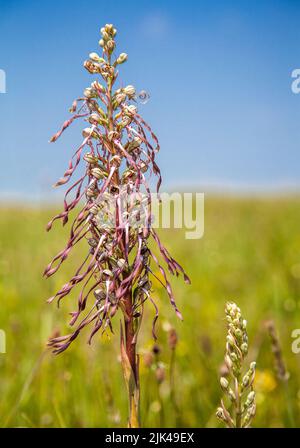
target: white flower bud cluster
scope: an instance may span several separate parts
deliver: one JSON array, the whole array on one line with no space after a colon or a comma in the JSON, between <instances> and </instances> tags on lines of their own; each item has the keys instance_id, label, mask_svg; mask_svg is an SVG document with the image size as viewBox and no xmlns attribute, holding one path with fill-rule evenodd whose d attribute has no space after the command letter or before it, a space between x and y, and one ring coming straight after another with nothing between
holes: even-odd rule
<instances>
[{"instance_id":1,"label":"white flower bud cluster","mask_svg":"<svg viewBox=\"0 0 300 448\"><path fill-rule=\"evenodd\" d=\"M232 415L226 408L222 400L221 403L222 407L217 409L216 416L229 427L249 427L255 414L256 407L255 402L255 393L252 388L255 375L256 362L252 362L247 372L242 376L243 361L248 352L248 338L246 328L248 323L243 318L239 307L234 302L227 302L225 310L228 329L226 341L226 348L225 361L230 377L226 378L224 376L220 378L220 384L224 393L229 399L233 409Z\"/></svg>"},{"instance_id":2,"label":"white flower bud cluster","mask_svg":"<svg viewBox=\"0 0 300 448\"><path fill-rule=\"evenodd\" d=\"M248 338L246 329L247 323L242 317L240 308L236 304L232 302L227 302L225 310L227 323L228 325L228 330L226 348L226 356L225 360L227 367L233 371L235 375L239 375L241 367L242 362L244 358L248 352Z\"/></svg>"},{"instance_id":3,"label":"white flower bud cluster","mask_svg":"<svg viewBox=\"0 0 300 448\"><path fill-rule=\"evenodd\" d=\"M117 32L117 31L112 24L106 24L100 31L102 37L99 41L99 44L104 50L107 54L111 54L115 48L115 42L114 37L116 36Z\"/></svg>"},{"instance_id":4,"label":"white flower bud cluster","mask_svg":"<svg viewBox=\"0 0 300 448\"><path fill-rule=\"evenodd\" d=\"M124 88L120 88L115 91L113 99L113 108L115 109L124 104L127 99L130 100L134 99L136 91L134 87L131 85L129 85Z\"/></svg>"}]
</instances>

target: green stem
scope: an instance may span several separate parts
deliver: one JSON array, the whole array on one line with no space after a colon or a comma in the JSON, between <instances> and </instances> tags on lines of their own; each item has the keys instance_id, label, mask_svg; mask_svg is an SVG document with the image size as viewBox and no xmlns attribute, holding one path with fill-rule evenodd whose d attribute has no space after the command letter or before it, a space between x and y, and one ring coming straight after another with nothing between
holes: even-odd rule
<instances>
[{"instance_id":1,"label":"green stem","mask_svg":"<svg viewBox=\"0 0 300 448\"><path fill-rule=\"evenodd\" d=\"M235 379L235 387L236 405L236 428L241 428L242 426L242 416L241 401L241 397L239 383L239 381L236 377Z\"/></svg>"},{"instance_id":2,"label":"green stem","mask_svg":"<svg viewBox=\"0 0 300 448\"><path fill-rule=\"evenodd\" d=\"M134 324L132 301L132 296L131 291L126 295L124 300L125 310L124 322L125 330L125 348L128 359L133 373L134 379L134 384L132 388L129 388L129 427L140 427L140 392L139 371L138 358L136 352L136 342Z\"/></svg>"}]
</instances>

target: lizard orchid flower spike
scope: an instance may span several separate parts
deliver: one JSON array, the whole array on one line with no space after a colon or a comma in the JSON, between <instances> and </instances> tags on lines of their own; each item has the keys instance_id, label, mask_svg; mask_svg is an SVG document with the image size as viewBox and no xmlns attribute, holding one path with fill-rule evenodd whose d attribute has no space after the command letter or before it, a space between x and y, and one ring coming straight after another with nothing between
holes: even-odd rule
<instances>
[{"instance_id":1,"label":"lizard orchid flower spike","mask_svg":"<svg viewBox=\"0 0 300 448\"><path fill-rule=\"evenodd\" d=\"M139 114L135 102L135 88L131 85L114 89L119 66L127 60L127 54L123 53L114 58L116 29L110 23L101 29L101 56L93 51L84 65L88 72L98 77L84 92L83 96L74 101L70 110L71 116L50 140L54 143L75 120L82 119L87 123L82 133L83 140L75 152L64 175L54 186L67 184L74 175L82 160L85 165L78 177L65 193L64 209L48 223L47 230L51 229L54 221L61 220L64 226L68 221L70 213L77 207L78 211L73 221L66 246L57 254L45 270L44 275L49 277L55 274L71 253L76 244L84 241L87 248L86 257L81 261L73 276L48 302L58 299L58 304L80 284L77 307L71 314L70 326L75 329L68 335L50 339L49 344L56 354L63 352L79 335L83 328L90 326L89 344L98 331L113 330L113 318L120 309L124 319L124 329L121 324L121 357L130 400L129 426L138 426L139 419L138 412L139 393L138 360L136 345L145 301L150 302L154 306L153 335L155 339L155 324L158 317L158 310L153 297L151 276L155 276L152 269L152 263L156 264L161 274L158 280L164 286L176 314L181 318L166 271L161 262L149 247L149 241L153 239L171 275L183 274L186 283L191 282L182 268L163 245L151 224L151 175L156 176L156 193L160 192L161 174L155 158L160 146L158 140L150 127ZM123 207L125 195L127 207ZM135 225L142 220L143 225Z\"/></svg>"}]
</instances>

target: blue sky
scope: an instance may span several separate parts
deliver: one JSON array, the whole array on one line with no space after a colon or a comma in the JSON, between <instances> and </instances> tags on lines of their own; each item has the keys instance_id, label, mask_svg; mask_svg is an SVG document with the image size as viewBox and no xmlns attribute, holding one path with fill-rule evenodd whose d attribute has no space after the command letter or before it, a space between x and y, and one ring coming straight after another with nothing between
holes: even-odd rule
<instances>
[{"instance_id":1,"label":"blue sky","mask_svg":"<svg viewBox=\"0 0 300 448\"><path fill-rule=\"evenodd\" d=\"M49 194L53 183L63 173L70 155L81 140L80 127L70 128L56 144L48 144L49 138L69 115L68 109L72 102L93 79L83 68L82 63L91 51L98 51L99 29L104 23L114 23L118 30L117 50L128 52L128 62L122 66L120 77L123 84L134 84L138 90L145 89L152 95L150 101L139 109L158 135L162 147L159 159L166 188L209 186L243 188L268 188L299 185L300 148L300 96L291 92L291 70L300 67L300 2L295 0L209 1L119 1L47 0L41 1L0 0L0 68L7 72L7 94L0 94L0 146L2 162L0 184L0 193L6 195L36 197Z\"/></svg>"}]
</instances>

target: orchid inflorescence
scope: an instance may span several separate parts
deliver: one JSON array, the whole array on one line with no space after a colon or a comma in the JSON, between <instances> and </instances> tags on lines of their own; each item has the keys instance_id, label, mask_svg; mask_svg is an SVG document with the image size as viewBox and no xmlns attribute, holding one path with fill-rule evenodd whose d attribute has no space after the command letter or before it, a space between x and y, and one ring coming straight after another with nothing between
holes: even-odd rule
<instances>
[{"instance_id":1,"label":"orchid inflorescence","mask_svg":"<svg viewBox=\"0 0 300 448\"><path fill-rule=\"evenodd\" d=\"M243 364L248 352L248 338L246 328L248 323L243 319L240 308L234 302L227 302L225 310L228 329L227 336L225 362L230 378L223 376L220 379L220 386L232 405L232 410L228 410L223 400L221 400L221 405L217 410L216 416L229 427L234 428L249 427L256 412L255 393L253 389L253 385L255 374L256 362L251 362L248 370L243 375Z\"/></svg>"},{"instance_id":2,"label":"orchid inflorescence","mask_svg":"<svg viewBox=\"0 0 300 448\"><path fill-rule=\"evenodd\" d=\"M155 241L170 273L176 276L181 273L188 284L189 279L180 265L175 261L161 242L156 232L151 226L151 195L150 191L152 174L157 177L156 190L158 194L161 182L161 174L155 160L156 154L159 150L159 142L149 125L144 121L137 111L135 88L130 85L113 90L118 74L118 67L128 59L125 53L114 57L116 30L113 25L107 23L101 30L102 39L98 42L102 50L102 55L93 52L83 64L90 74L99 75L103 81L96 80L84 90L84 95L73 102L70 111L72 115L50 141L54 143L75 120L82 119L89 124L83 131L83 140L70 161L68 168L61 179L54 185L60 186L70 181L82 159L86 162L83 172L65 194L64 209L49 222L46 230L50 230L54 221L60 219L64 225L68 222L69 214L78 206L79 210L71 226L69 239L65 247L54 258L45 270L44 275L48 277L52 276L69 256L74 246L84 239L88 248L86 257L81 262L73 276L48 302L58 299L58 303L72 291L78 284L82 285L78 298L78 307L71 315L70 325L76 329L70 334L54 338L49 341L55 353L64 352L85 326L92 325L89 342L98 331L113 330L112 319L120 308L126 321L133 320L139 322L142 315L144 302L148 299L153 304L155 311L153 326L153 334L155 338L155 325L158 315L158 309L152 296L151 276L155 276L163 285L178 316L181 317L165 269L157 257L149 247L150 236ZM152 260L157 266L161 275L156 276L151 267ZM133 215L138 219L143 218L143 225L133 225ZM123 209L124 195L134 197ZM139 325L133 325L134 331L133 340L135 340ZM113 211L107 204L112 197L114 205ZM94 297L89 309L86 313L90 297Z\"/></svg>"}]
</instances>

